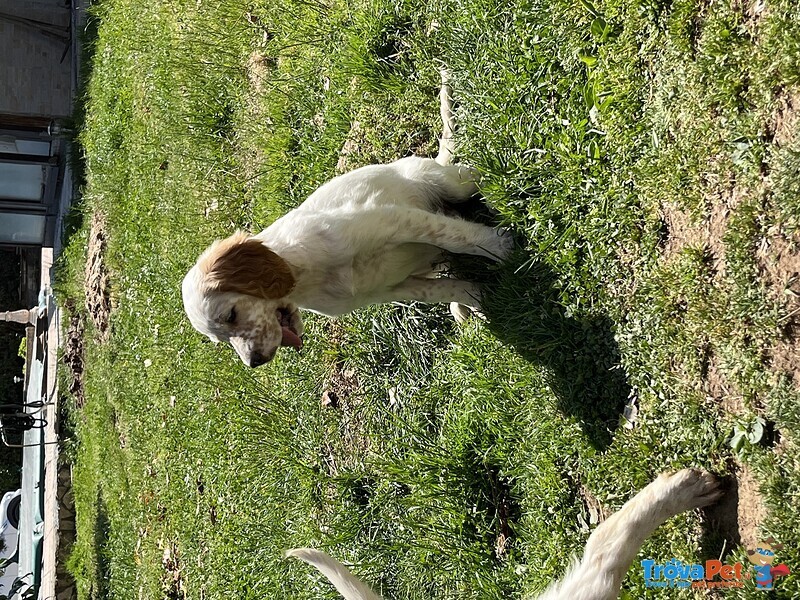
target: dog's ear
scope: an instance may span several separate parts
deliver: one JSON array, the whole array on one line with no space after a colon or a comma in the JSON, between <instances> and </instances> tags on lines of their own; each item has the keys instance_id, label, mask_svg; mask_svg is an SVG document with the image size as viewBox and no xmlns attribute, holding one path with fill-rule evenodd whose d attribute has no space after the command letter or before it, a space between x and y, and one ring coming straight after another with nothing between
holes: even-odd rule
<instances>
[{"instance_id":1,"label":"dog's ear","mask_svg":"<svg viewBox=\"0 0 800 600\"><path fill-rule=\"evenodd\" d=\"M288 294L295 287L295 281L288 264L259 240L249 237L246 233L238 232L233 235L212 245L198 263L209 291L232 292L268 299L278 299Z\"/></svg>"}]
</instances>

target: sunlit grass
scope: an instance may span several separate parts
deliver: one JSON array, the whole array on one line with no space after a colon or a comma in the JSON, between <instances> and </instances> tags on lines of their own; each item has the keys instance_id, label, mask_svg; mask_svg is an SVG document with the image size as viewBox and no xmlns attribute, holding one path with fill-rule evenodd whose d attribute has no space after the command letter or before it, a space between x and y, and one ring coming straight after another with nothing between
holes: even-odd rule
<instances>
[{"instance_id":1,"label":"sunlit grass","mask_svg":"<svg viewBox=\"0 0 800 600\"><path fill-rule=\"evenodd\" d=\"M756 469L772 512L762 531L785 544L781 562L798 565L798 391L768 367L767 356L785 321L784 305L763 280L755 249L774 228L795 235L800 217L798 135L777 147L766 131L779 95L798 92L800 22L790 0L774 2L758 20L725 6L693 2L454 2L215 2L101 0L92 9L99 26L80 142L87 172L81 211L103 211L109 224L107 262L112 274L112 337L106 345L87 341L86 406L72 413L77 438L72 449L79 534L70 563L83 598L334 598L328 584L299 564L281 561L281 550L295 546L325 547L391 598L518 597L545 587L589 536L588 492L611 511L663 469L699 464L723 474L736 459ZM453 267L484 282L487 320L456 327L443 307L391 306L366 309L336 322L310 315L306 347L254 372L245 369L227 346L206 344L183 317L179 282L204 246L238 228L260 230L341 169L435 150L438 124L437 87L441 63L453 74L461 159L478 167L492 220L513 228L520 250L500 268L458 260ZM642 552L657 560L714 558L720 553L698 515L683 515L660 530ZM668 210L700 228L725 208L724 227L712 237L674 247L667 221ZM80 298L85 228L71 238L62 267L61 294ZM771 435L734 453L728 443L735 424L751 423L759 415L769 423ZM725 376L736 411L706 389L710 363ZM633 597L651 597L635 567L624 584ZM619 425L621 409L634 401L640 414L632 430ZM779 580L779 592L790 598L799 588L794 576ZM322 404L325 391L335 391L339 402ZM724 269L714 260L724 247Z\"/></svg>"}]
</instances>

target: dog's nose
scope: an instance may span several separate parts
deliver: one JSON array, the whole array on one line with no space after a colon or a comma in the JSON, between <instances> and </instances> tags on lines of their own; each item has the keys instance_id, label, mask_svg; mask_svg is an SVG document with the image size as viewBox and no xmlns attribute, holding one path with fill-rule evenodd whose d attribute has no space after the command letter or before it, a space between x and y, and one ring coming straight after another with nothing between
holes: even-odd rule
<instances>
[{"instance_id":1,"label":"dog's nose","mask_svg":"<svg viewBox=\"0 0 800 600\"><path fill-rule=\"evenodd\" d=\"M266 363L269 359L259 352L255 352L250 355L249 367L254 368L262 365Z\"/></svg>"}]
</instances>

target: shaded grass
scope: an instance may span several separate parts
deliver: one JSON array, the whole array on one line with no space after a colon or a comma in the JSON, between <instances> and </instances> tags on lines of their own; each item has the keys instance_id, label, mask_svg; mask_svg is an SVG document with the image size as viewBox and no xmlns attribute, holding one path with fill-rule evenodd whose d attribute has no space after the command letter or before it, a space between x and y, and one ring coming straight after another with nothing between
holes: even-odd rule
<instances>
[{"instance_id":1,"label":"shaded grass","mask_svg":"<svg viewBox=\"0 0 800 600\"><path fill-rule=\"evenodd\" d=\"M281 550L302 544L328 549L390 597L518 597L544 587L589 536L586 492L613 510L661 470L699 464L723 473L731 460L744 460L758 471L771 513L762 530L786 544L780 560L797 565L797 389L766 363L785 307L762 278L755 250L771 229L797 232L798 138L777 148L767 127L778 96L797 86L798 21L790 1L776 2L757 20L731 7L693 2L462 2L252 3L228 0L210 5L171 0L157 5L105 0L92 7L99 27L81 142L86 166L85 211L104 211L110 228L107 260L112 276L112 340L89 344L85 381L87 405L72 413L77 437L74 460L78 539L71 562L83 598L141 598L176 593L175 572L187 597L335 597L327 584L300 564L281 561ZM334 174L341 157L348 167L436 150L438 63L453 73L461 156L483 172L482 192L495 220L514 229L521 248L506 265L453 264L484 284L487 321L456 328L441 307L393 306L366 309L334 323L310 315L306 348L257 371L245 371L228 348L204 343L183 317L178 282L204 246L236 228L261 229ZM708 556L701 518L693 513L673 519L646 544L642 556L691 560ZM730 210L720 239L691 242L669 254L665 210L677 210L700 225L723 203ZM727 443L735 421L747 421L761 414L781 436L733 452ZM62 293L80 299L84 230L72 236L62 264ZM706 380L712 359L732 389L724 398L709 392ZM640 407L635 428L620 427L620 408L629 400ZM635 567L624 584L632 597L651 597ZM779 581L778 597L796 594L795 575ZM323 406L319 398L329 389L339 389L338 406ZM724 247L724 270L716 262L718 246Z\"/></svg>"}]
</instances>

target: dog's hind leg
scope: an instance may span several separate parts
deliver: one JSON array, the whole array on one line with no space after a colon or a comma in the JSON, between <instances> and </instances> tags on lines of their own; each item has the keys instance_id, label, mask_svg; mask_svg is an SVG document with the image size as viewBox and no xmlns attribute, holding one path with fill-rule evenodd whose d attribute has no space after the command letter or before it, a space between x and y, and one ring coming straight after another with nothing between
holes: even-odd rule
<instances>
[{"instance_id":1,"label":"dog's hind leg","mask_svg":"<svg viewBox=\"0 0 800 600\"><path fill-rule=\"evenodd\" d=\"M554 584L538 600L611 600L617 598L621 582L644 541L658 526L673 516L685 511L709 505L719 498L718 482L711 474L697 469L686 469L673 474L662 474L598 527L589 538L581 561L573 566L563 580Z\"/></svg>"}]
</instances>

